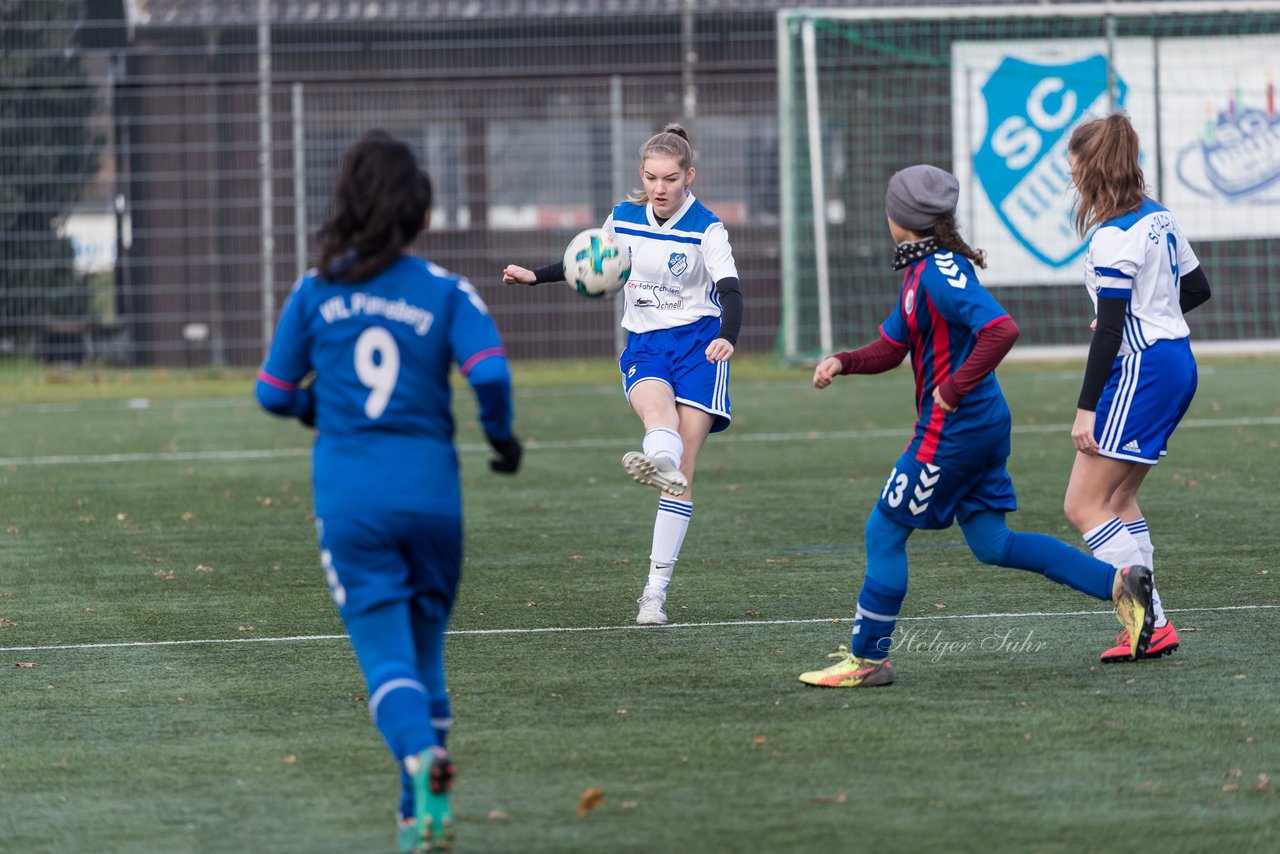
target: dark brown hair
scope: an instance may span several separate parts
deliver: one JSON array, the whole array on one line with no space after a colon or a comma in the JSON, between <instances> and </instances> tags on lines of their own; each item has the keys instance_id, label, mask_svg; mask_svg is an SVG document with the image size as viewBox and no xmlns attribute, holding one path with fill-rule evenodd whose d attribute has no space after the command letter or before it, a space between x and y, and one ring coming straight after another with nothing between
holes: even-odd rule
<instances>
[{"instance_id":1,"label":"dark brown hair","mask_svg":"<svg viewBox=\"0 0 1280 854\"><path fill-rule=\"evenodd\" d=\"M957 223L953 215L940 219L929 229L941 248L957 253L968 259L978 268L986 269L986 254L983 250L971 248L960 234Z\"/></svg>"},{"instance_id":2,"label":"dark brown hair","mask_svg":"<svg viewBox=\"0 0 1280 854\"><path fill-rule=\"evenodd\" d=\"M419 168L410 147L383 131L375 130L368 133L345 153L334 187L329 218L319 232L320 247L318 269L321 276L329 281L360 282L368 279L390 266L421 231L432 200L431 180Z\"/></svg>"},{"instance_id":3,"label":"dark brown hair","mask_svg":"<svg viewBox=\"0 0 1280 854\"><path fill-rule=\"evenodd\" d=\"M1139 142L1137 134L1127 116L1121 112L1106 117L1084 122L1073 131L1068 144L1068 153L1074 160L1073 176L1079 197L1075 218L1076 231L1082 236L1098 224L1137 209L1142 204L1145 191L1144 177L1139 164Z\"/></svg>"},{"instance_id":4,"label":"dark brown hair","mask_svg":"<svg viewBox=\"0 0 1280 854\"><path fill-rule=\"evenodd\" d=\"M668 156L677 160L682 171L686 172L693 164L693 151L690 138L686 130L677 123L669 123L658 133L651 137L641 146L640 153L642 162L650 156ZM636 204L646 204L648 200L647 193L642 189L635 189L628 196L628 200Z\"/></svg>"}]
</instances>

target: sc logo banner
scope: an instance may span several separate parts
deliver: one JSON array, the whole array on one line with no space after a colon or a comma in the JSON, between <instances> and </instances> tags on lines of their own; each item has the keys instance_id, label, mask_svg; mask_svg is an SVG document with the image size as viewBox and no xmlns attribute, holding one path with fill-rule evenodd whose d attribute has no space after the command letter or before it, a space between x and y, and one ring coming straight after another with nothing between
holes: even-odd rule
<instances>
[{"instance_id":1,"label":"sc logo banner","mask_svg":"<svg viewBox=\"0 0 1280 854\"><path fill-rule=\"evenodd\" d=\"M1074 194L1070 192L1070 174L1066 150L1071 130L1084 119L1107 114L1107 58L1100 54L1072 63L1060 65L1039 64L1006 56L981 88L987 116L987 133L973 160L974 169L996 212L1013 237L1035 257L1051 267L1063 267L1085 251L1085 244L1075 233L1072 214ZM1124 107L1128 88L1123 80L1116 78L1116 106Z\"/></svg>"}]
</instances>

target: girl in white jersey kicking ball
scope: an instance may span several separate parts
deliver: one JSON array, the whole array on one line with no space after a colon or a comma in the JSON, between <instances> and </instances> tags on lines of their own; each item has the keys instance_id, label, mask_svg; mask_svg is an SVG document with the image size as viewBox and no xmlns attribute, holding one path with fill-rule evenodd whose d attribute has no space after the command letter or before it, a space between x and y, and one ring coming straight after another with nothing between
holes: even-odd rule
<instances>
[{"instance_id":1,"label":"girl in white jersey kicking ball","mask_svg":"<svg viewBox=\"0 0 1280 854\"><path fill-rule=\"evenodd\" d=\"M638 625L666 624L665 602L668 586L691 519L693 478L697 455L708 435L728 428L732 416L728 394L729 364L741 326L743 307L736 266L724 224L689 191L695 177L692 148L686 131L677 124L669 124L640 148L642 188L614 208L604 225L630 253L632 265L625 291L625 311L621 326L629 332L619 365L628 402L644 424L643 449L625 454L621 464L636 481L661 490L654 528L649 574L639 603ZM534 271L511 264L503 271L503 283L532 285L565 280L562 261Z\"/></svg>"},{"instance_id":2,"label":"girl in white jersey kicking ball","mask_svg":"<svg viewBox=\"0 0 1280 854\"><path fill-rule=\"evenodd\" d=\"M1184 314L1210 298L1210 285L1174 214L1146 196L1137 135L1126 115L1118 114L1082 123L1072 134L1067 147L1073 182L1079 194L1076 223L1081 236L1092 230L1085 261L1085 283L1096 308L1096 323L1071 436L1077 452L1064 502L1065 513L1099 559L1117 565L1140 564L1154 569L1152 541L1136 496L1144 479L1165 453L1168 439L1187 410L1197 387L1197 371ZM1153 589L1154 631L1150 642L1136 658L1157 658L1177 650L1179 639ZM1100 654L1103 662L1131 661L1128 632L1121 632L1116 645Z\"/></svg>"}]
</instances>

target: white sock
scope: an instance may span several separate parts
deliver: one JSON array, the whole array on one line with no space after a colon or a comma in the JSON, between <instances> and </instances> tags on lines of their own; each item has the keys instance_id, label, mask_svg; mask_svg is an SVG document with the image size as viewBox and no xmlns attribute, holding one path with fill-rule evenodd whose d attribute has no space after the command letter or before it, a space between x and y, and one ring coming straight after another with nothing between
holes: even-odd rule
<instances>
[{"instance_id":1,"label":"white sock","mask_svg":"<svg viewBox=\"0 0 1280 854\"><path fill-rule=\"evenodd\" d=\"M1163 611L1157 591L1154 586L1154 567L1153 558L1154 550L1145 518L1141 517L1137 520L1125 523L1125 527L1129 530L1137 543L1140 552L1142 565L1146 566L1152 570L1153 578L1152 606L1155 617L1155 626L1159 628L1167 624L1167 619Z\"/></svg>"},{"instance_id":2,"label":"white sock","mask_svg":"<svg viewBox=\"0 0 1280 854\"><path fill-rule=\"evenodd\" d=\"M692 511L692 503L664 497L660 498L654 526L650 570L646 586L660 592L665 592L669 584L686 535Z\"/></svg>"},{"instance_id":3,"label":"white sock","mask_svg":"<svg viewBox=\"0 0 1280 854\"><path fill-rule=\"evenodd\" d=\"M661 460L671 464L673 468L678 469L682 461L683 447L683 441L678 431L670 428L656 428L646 432L643 439L642 446L643 453L656 461Z\"/></svg>"},{"instance_id":4,"label":"white sock","mask_svg":"<svg viewBox=\"0 0 1280 854\"><path fill-rule=\"evenodd\" d=\"M1142 557L1137 541L1119 517L1114 518L1085 533L1083 537L1094 557L1119 568L1141 564Z\"/></svg>"}]
</instances>

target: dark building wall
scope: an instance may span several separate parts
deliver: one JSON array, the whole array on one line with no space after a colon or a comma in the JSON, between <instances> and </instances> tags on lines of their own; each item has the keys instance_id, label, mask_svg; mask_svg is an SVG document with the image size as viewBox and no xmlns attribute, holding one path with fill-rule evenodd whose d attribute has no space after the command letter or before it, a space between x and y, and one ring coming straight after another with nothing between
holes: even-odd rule
<instances>
[{"instance_id":1,"label":"dark building wall","mask_svg":"<svg viewBox=\"0 0 1280 854\"><path fill-rule=\"evenodd\" d=\"M519 27L473 24L280 28L273 29L271 118L275 307L279 311L297 274L295 242L323 222L329 182L342 149L368 128L380 125L409 138L417 126L442 127L434 147L454 153L457 162L438 165L423 157L438 187L452 180L462 201L416 247L421 254L473 279L490 305L513 357L594 358L616 353L616 310L551 285L534 290L498 287L501 268L509 262L538 266L553 260L578 228L601 222L616 201L609 121L612 80L620 80L622 93L624 192L637 185L638 147L645 137L684 112L679 16L652 19L544 22ZM256 32L243 27L225 30L174 29L145 33L129 49L122 115L130 142L128 192L134 239L125 257L133 332L142 360L161 365L254 364L262 358L262 235ZM698 112L689 123L697 145L701 121L732 121L746 139L718 143L748 152L732 159L708 151L695 191L715 209L721 203L749 302L741 349L763 351L773 348L779 301L776 177L776 99L773 16L755 15L697 21ZM552 169L561 177L526 201L545 217L560 189L584 193L589 221L485 227L494 214L494 166L511 171ZM586 161L552 150L551 161L510 162L525 155L518 136L525 119L545 132L585 139ZM293 85L302 86L306 221L301 229L295 213ZM492 149L496 124L515 124L516 143L502 154ZM209 332L191 339L192 323Z\"/></svg>"}]
</instances>

